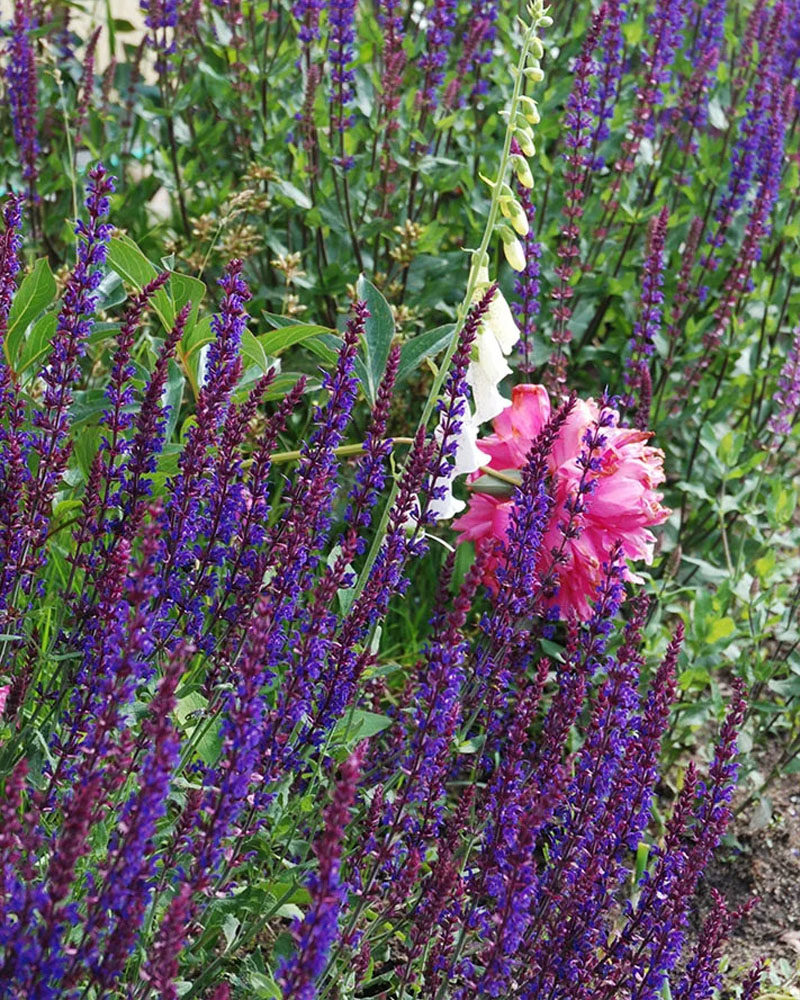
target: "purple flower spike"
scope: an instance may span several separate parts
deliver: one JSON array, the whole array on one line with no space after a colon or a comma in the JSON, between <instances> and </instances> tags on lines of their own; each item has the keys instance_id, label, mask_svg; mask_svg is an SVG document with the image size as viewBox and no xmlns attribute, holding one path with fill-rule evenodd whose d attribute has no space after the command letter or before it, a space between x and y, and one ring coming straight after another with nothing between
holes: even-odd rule
<instances>
[{"instance_id":1,"label":"purple flower spike","mask_svg":"<svg viewBox=\"0 0 800 1000\"><path fill-rule=\"evenodd\" d=\"M695 100L689 107L684 108L683 117L688 120L692 129L702 128L706 125L708 116L708 99L707 94L715 75L724 44L723 32L728 0L712 0L699 6L700 18L697 33L688 55L690 62L698 68L699 74L691 88L694 92Z\"/></svg>"},{"instance_id":2,"label":"purple flower spike","mask_svg":"<svg viewBox=\"0 0 800 1000\"><path fill-rule=\"evenodd\" d=\"M383 136L381 151L381 172L380 191L382 202L381 214L386 213L386 199L396 188L391 176L396 170L397 165L392 154L392 142L400 127L397 114L402 101L402 88L404 71L406 66L406 54L403 46L404 36L403 18L398 13L399 7L398 0L382 0L378 17L383 31L383 69L381 90L380 125L379 129Z\"/></svg>"},{"instance_id":3,"label":"purple flower spike","mask_svg":"<svg viewBox=\"0 0 800 1000\"><path fill-rule=\"evenodd\" d=\"M480 47L485 38L490 32L491 28L488 19L476 17L469 22L467 32L462 44L462 51L456 67L455 75L446 88L442 103L444 111L449 111L456 107L464 104L464 98L460 93L468 78L468 74L473 67L478 68L483 59ZM476 84L473 93L478 92L480 84Z\"/></svg>"},{"instance_id":4,"label":"purple flower spike","mask_svg":"<svg viewBox=\"0 0 800 1000\"><path fill-rule=\"evenodd\" d=\"M576 268L580 266L580 221L583 215L584 173L590 158L586 151L591 141L591 87L599 67L594 55L609 10L605 2L593 15L579 55L573 67L573 86L567 101L564 119L566 154L564 176L566 188L562 211L565 218L557 250L558 262L553 270L559 283L551 289L553 328L552 340L556 347L548 366L548 376L556 393L561 391L566 378L564 348L571 341L572 333L569 327L572 311L570 303L575 292L571 280Z\"/></svg>"},{"instance_id":5,"label":"purple flower spike","mask_svg":"<svg viewBox=\"0 0 800 1000\"><path fill-rule=\"evenodd\" d=\"M39 457L29 512L28 540L32 556L40 550L46 538L52 498L60 483L72 450L69 432L73 388L80 375L80 364L92 326L107 248L113 227L104 221L109 211L109 197L114 189L114 181L102 164L90 170L87 200L88 222L78 221L75 230L79 238L76 264L67 281L48 360L40 376L45 385L42 408L34 415L33 451Z\"/></svg>"},{"instance_id":6,"label":"purple flower spike","mask_svg":"<svg viewBox=\"0 0 800 1000\"><path fill-rule=\"evenodd\" d=\"M626 390L623 402L629 408L635 407L645 385L644 371L648 370L655 347L655 337L660 332L664 298L663 291L664 253L669 210L665 206L651 224L643 272L639 315L633 329L633 335L628 346L629 353L625 363L624 379Z\"/></svg>"},{"instance_id":7,"label":"purple flower spike","mask_svg":"<svg viewBox=\"0 0 800 1000\"><path fill-rule=\"evenodd\" d=\"M447 61L449 48L452 43L456 21L457 0L432 0L425 16L427 31L423 51L419 59L419 66L424 75L422 86L415 99L423 119L435 110L438 100L438 93L444 78L444 71Z\"/></svg>"},{"instance_id":8,"label":"purple flower spike","mask_svg":"<svg viewBox=\"0 0 800 1000\"><path fill-rule=\"evenodd\" d=\"M338 133L340 154L334 163L346 171L354 166L354 158L343 154L344 133L354 124L355 116L346 109L355 97L354 83L355 79L354 71L350 67L354 60L353 45L355 38L354 24L356 5L355 0L329 0L329 26L328 57L331 67L331 82L332 90L330 98L331 107L330 122L331 142L334 143L334 135Z\"/></svg>"},{"instance_id":9,"label":"purple flower spike","mask_svg":"<svg viewBox=\"0 0 800 1000\"><path fill-rule=\"evenodd\" d=\"M663 103L666 90L671 82L674 57L682 42L682 35L689 12L689 0L657 0L654 11L647 21L647 37L653 40L642 53L644 78L638 90L629 137L624 140L622 146L622 155L615 165L616 174L612 196L616 198L623 175L632 173L643 139L654 139L658 114L658 109Z\"/></svg>"},{"instance_id":10,"label":"purple flower spike","mask_svg":"<svg viewBox=\"0 0 800 1000\"><path fill-rule=\"evenodd\" d=\"M350 817L350 808L356 798L356 787L361 768L364 749L360 748L342 764L340 777L335 786L333 799L325 812L324 829L312 847L319 867L308 883L311 900L310 909L301 922L297 921L293 930L297 950L291 958L282 962L276 975L284 1000L314 1000L317 994L314 984L325 968L329 952L337 937L339 916L344 900L344 893L340 873L344 834Z\"/></svg>"},{"instance_id":11,"label":"purple flower spike","mask_svg":"<svg viewBox=\"0 0 800 1000\"><path fill-rule=\"evenodd\" d=\"M24 488L30 477L27 459L30 439L24 430L26 409L20 390L5 360L5 339L8 315L16 289L16 276L20 267L18 256L22 245L21 229L22 197L11 196L3 208L4 231L0 235L0 413L5 415L4 423L0 427L0 627L4 622L7 603L20 570L19 561L23 555L25 531Z\"/></svg>"},{"instance_id":12,"label":"purple flower spike","mask_svg":"<svg viewBox=\"0 0 800 1000\"><path fill-rule=\"evenodd\" d=\"M35 187L38 175L37 160L39 151L38 132L38 108L36 62L34 49L30 34L36 26L29 0L16 0L12 30L7 52L8 58L6 73L9 107L13 124L14 138L19 152L22 174L28 185L29 199L36 200Z\"/></svg>"},{"instance_id":13,"label":"purple flower spike","mask_svg":"<svg viewBox=\"0 0 800 1000\"><path fill-rule=\"evenodd\" d=\"M319 38L319 22L320 12L326 7L326 0L296 0L292 7L292 14L299 23L298 37L306 53L313 42Z\"/></svg>"},{"instance_id":14,"label":"purple flower spike","mask_svg":"<svg viewBox=\"0 0 800 1000\"><path fill-rule=\"evenodd\" d=\"M596 79L596 88L590 102L590 108L596 120L591 139L591 149L586 166L588 170L602 169L605 160L597 155L598 147L610 134L609 123L613 117L623 70L623 47L622 26L625 4L624 0L606 0L607 15L601 38L602 55L599 61L599 69Z\"/></svg>"},{"instance_id":15,"label":"purple flower spike","mask_svg":"<svg viewBox=\"0 0 800 1000\"><path fill-rule=\"evenodd\" d=\"M148 45L152 47L156 55L156 69L161 74L167 73L171 69L176 51L175 30L178 24L179 0L140 0L140 7L145 15L145 24L150 29L148 35Z\"/></svg>"},{"instance_id":16,"label":"purple flower spike","mask_svg":"<svg viewBox=\"0 0 800 1000\"><path fill-rule=\"evenodd\" d=\"M22 247L21 231L23 198L12 195L5 203L2 213L4 228L0 236L0 413L9 402L12 383L12 377L5 360L4 342L6 334L8 316L17 287L16 277L20 269L19 254Z\"/></svg>"},{"instance_id":17,"label":"purple flower spike","mask_svg":"<svg viewBox=\"0 0 800 1000\"><path fill-rule=\"evenodd\" d=\"M792 344L780 374L776 391L772 397L778 411L771 417L767 426L773 436L772 447L776 448L783 438L790 434L800 406L800 325L794 329Z\"/></svg>"}]
</instances>

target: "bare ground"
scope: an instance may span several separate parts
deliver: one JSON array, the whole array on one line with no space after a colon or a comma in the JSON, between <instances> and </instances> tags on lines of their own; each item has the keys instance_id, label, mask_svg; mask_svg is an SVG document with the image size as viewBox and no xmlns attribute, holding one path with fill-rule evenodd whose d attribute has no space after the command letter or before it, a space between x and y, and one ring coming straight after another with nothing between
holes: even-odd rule
<instances>
[{"instance_id":1,"label":"bare ground","mask_svg":"<svg viewBox=\"0 0 800 1000\"><path fill-rule=\"evenodd\" d=\"M732 906L740 906L755 895L759 901L751 915L737 927L729 944L730 967L732 971L751 964L760 958L766 958L774 969L784 961L794 970L800 962L800 775L786 775L778 778L765 793L766 802L751 806L736 817L731 830L735 844L721 848L707 873L700 890L700 912L704 911L710 898L709 888L714 887L724 894ZM743 790L738 801L743 801L747 794ZM768 749L764 757L773 755Z\"/></svg>"}]
</instances>

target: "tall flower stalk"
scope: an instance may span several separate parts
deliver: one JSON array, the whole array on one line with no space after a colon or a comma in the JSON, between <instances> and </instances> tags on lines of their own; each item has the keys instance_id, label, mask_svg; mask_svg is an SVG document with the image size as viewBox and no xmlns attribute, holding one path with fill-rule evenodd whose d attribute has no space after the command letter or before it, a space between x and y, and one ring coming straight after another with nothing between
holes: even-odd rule
<instances>
[{"instance_id":1,"label":"tall flower stalk","mask_svg":"<svg viewBox=\"0 0 800 1000\"><path fill-rule=\"evenodd\" d=\"M478 247L473 253L465 294L457 311L454 333L442 359L439 370L434 378L420 417L418 429L427 428L447 377L449 368L477 289L482 272L488 261L488 251L494 236L512 150L512 140L520 141L521 128L518 117L524 96L523 85L527 78L540 82L543 77L539 62L543 49L539 36L540 31L552 24L552 20L546 13L542 0L532 0L527 11L531 21L526 27L517 64L513 71L514 87L508 109L508 120L496 178L491 184L491 198L483 235ZM371 568L378 555L382 537L386 529L391 505L396 497L398 488L396 481L391 487L377 528L375 537L355 586L357 595L363 590ZM530 145L531 139L523 133L524 144L520 143L523 153Z\"/></svg>"},{"instance_id":2,"label":"tall flower stalk","mask_svg":"<svg viewBox=\"0 0 800 1000\"><path fill-rule=\"evenodd\" d=\"M36 60L33 40L31 36L36 24L30 0L15 0L11 37L8 44L6 76L9 106L23 177L27 185L29 202L35 202L38 171L39 138L38 133L38 94Z\"/></svg>"}]
</instances>

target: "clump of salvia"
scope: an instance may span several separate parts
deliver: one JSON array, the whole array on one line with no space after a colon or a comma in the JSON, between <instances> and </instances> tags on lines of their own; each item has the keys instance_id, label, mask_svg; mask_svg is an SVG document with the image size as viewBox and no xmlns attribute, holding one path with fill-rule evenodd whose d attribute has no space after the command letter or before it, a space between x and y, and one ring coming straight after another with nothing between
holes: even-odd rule
<instances>
[{"instance_id":1,"label":"clump of salvia","mask_svg":"<svg viewBox=\"0 0 800 1000\"><path fill-rule=\"evenodd\" d=\"M341 446L360 390L354 368L368 308L356 301L296 463L284 477L270 462L305 390L302 380L276 403L265 404L272 372L242 396L240 343L247 324L248 289L238 260L226 270L196 408L166 486L154 488L167 432L166 379L190 311L180 309L144 385L132 360L132 346L165 274L128 299L107 381L101 440L82 486L73 486L71 407L92 327L110 231L106 218L112 180L100 165L90 172L86 222L77 226L79 249L35 395L0 360L0 642L6 699L0 813L0 997L33 998L228 996L249 956L261 949L276 990L285 998L368 994L392 997L657 998L671 981L673 998L700 1000L717 986L720 951L733 917L718 899L696 949L680 968L693 892L728 822L743 698L737 687L706 777L690 766L664 831L656 836L650 822L682 635L680 627L647 688L642 686L644 602L636 599L619 625L625 593L620 548L611 546L590 619L559 625L564 652L549 660L541 643L554 629L535 566L552 504L546 457L574 402L556 411L528 454L492 598L480 595L481 561L456 585L447 559L427 642L414 669L385 681L378 633L393 600L412 597L412 562L425 558L434 502L446 489L464 411L471 347L496 288L490 287L467 315L440 403L437 434L418 432L406 455L376 557L366 553L389 474L388 409L400 355L393 350L348 491L341 487ZM0 335L4 334L19 270L20 202L11 199L0 239ZM73 501L69 530L52 511L67 491ZM225 947L220 921L235 912L234 947ZM254 907L246 900L266 878L269 885ZM301 908L292 920L281 907L289 900ZM591 463L580 503L591 499Z\"/></svg>"}]
</instances>

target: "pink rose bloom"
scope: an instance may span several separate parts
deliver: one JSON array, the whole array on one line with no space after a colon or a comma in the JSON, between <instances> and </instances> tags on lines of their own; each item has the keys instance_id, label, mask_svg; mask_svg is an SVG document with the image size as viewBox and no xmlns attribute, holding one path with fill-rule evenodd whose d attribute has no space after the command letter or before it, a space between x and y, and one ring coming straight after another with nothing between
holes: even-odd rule
<instances>
[{"instance_id":1,"label":"pink rose bloom","mask_svg":"<svg viewBox=\"0 0 800 1000\"><path fill-rule=\"evenodd\" d=\"M590 474L594 481L594 491L586 497L586 512L578 516L579 536L565 540L557 525L569 517L563 506L570 496L574 496L583 472L577 461L583 447L583 436L599 417L600 407L593 399L577 400L549 455L550 491L555 502L544 538L537 568L542 577L552 568L552 550L562 548L566 559L557 569L559 589L555 597L543 604L558 604L563 618L573 612L584 618L588 613L613 543L620 540L625 558L652 563L655 537L649 529L664 522L671 512L661 504L662 494L655 489L664 481L663 452L647 444L653 433L615 426L601 430L607 442L596 456L599 460L599 471ZM514 387L511 404L493 422L494 434L478 442L481 450L490 456L489 467L499 471L522 468L533 441L550 418L551 408L547 390L541 385L524 384ZM493 548L498 539L505 540L513 504L511 500L478 493L472 495L467 512L453 524L462 541L474 541L478 549ZM485 582L493 587L498 559L489 557ZM625 567L625 580L640 580Z\"/></svg>"}]
</instances>

